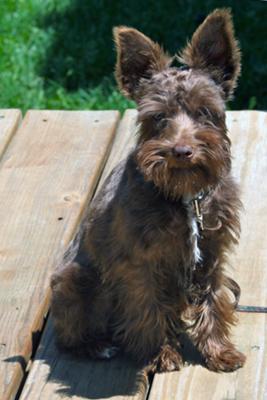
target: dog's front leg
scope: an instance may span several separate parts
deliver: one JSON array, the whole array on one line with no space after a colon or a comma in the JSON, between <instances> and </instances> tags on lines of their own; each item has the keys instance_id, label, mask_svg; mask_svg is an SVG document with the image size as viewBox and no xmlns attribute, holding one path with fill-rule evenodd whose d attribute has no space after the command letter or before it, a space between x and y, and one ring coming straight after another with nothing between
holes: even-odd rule
<instances>
[{"instance_id":1,"label":"dog's front leg","mask_svg":"<svg viewBox=\"0 0 267 400\"><path fill-rule=\"evenodd\" d=\"M202 354L209 369L215 371L233 371L243 366L246 357L234 347L229 338L230 334L230 327L236 323L236 317L234 311L234 305L229 296L227 289L228 278L221 276L219 280L213 279L221 284L213 284L210 290L201 304L194 309L195 323L194 327L191 333L194 342Z\"/></svg>"},{"instance_id":2,"label":"dog's front leg","mask_svg":"<svg viewBox=\"0 0 267 400\"><path fill-rule=\"evenodd\" d=\"M179 347L180 347L179 343L173 344L166 342L161 348L159 354L155 357L150 362L146 368L146 371L154 373L159 372L169 372L177 370L180 370L183 364L183 360L182 356L179 351Z\"/></svg>"}]
</instances>

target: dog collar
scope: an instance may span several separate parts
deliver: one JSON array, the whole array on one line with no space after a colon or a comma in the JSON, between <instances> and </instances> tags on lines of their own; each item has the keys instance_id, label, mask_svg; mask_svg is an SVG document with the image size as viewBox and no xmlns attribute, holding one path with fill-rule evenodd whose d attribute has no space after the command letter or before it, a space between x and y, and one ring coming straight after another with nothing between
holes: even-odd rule
<instances>
[{"instance_id":1,"label":"dog collar","mask_svg":"<svg viewBox=\"0 0 267 400\"><path fill-rule=\"evenodd\" d=\"M199 226L201 231L205 230L204 229L203 218L203 214L201 208L200 202L204 197L204 191L202 190L196 197L191 200L191 201L193 204L196 220Z\"/></svg>"},{"instance_id":2,"label":"dog collar","mask_svg":"<svg viewBox=\"0 0 267 400\"><path fill-rule=\"evenodd\" d=\"M202 190L194 197L188 201L188 203L193 205L195 216L197 223L201 231L208 230L212 231L219 230L222 226L222 222L218 218L218 221L216 225L212 227L205 225L204 226L203 213L201 207L201 201L207 197L211 192L210 188L206 190L207 191Z\"/></svg>"}]
</instances>

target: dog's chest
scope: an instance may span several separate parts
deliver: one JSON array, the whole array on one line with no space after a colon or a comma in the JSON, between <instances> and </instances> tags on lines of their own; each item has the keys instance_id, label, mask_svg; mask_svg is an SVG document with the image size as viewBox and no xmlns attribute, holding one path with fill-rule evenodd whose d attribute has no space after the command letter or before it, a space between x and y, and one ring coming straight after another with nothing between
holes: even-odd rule
<instances>
[{"instance_id":1,"label":"dog's chest","mask_svg":"<svg viewBox=\"0 0 267 400\"><path fill-rule=\"evenodd\" d=\"M180 202L176 209L172 209L168 217L162 219L166 221L164 225L160 224L158 226L158 232L162 233L154 244L157 243L157 249L160 249L166 261L171 264L174 259L176 265L181 263L187 266L191 266L195 268L197 264L201 263L202 259L201 240L200 231L193 205L191 204L181 204ZM152 242L152 246L155 248Z\"/></svg>"},{"instance_id":2,"label":"dog's chest","mask_svg":"<svg viewBox=\"0 0 267 400\"><path fill-rule=\"evenodd\" d=\"M199 228L197 220L191 207L187 207L187 219L190 233L189 234L189 241L191 245L192 255L192 260L194 264L200 263L202 259L202 256L201 251L199 246L200 236Z\"/></svg>"}]
</instances>

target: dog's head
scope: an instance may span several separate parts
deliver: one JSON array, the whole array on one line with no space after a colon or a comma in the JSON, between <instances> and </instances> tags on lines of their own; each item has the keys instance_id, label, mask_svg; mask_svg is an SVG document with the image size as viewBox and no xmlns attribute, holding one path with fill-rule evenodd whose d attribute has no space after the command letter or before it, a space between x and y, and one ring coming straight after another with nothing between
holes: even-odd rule
<instances>
[{"instance_id":1,"label":"dog's head","mask_svg":"<svg viewBox=\"0 0 267 400\"><path fill-rule=\"evenodd\" d=\"M233 27L230 10L224 9L212 12L195 32L191 41L180 54L179 60L183 65L182 69L170 66L173 59L164 53L160 46L135 29L124 27L115 28L114 33L118 56L116 68L116 77L121 91L128 97L136 101L138 108L138 121L140 125L140 133L137 151L137 162L145 178L152 181L167 195L175 198L183 196L194 196L202 190L214 185L229 171L231 163L230 142L226 132L225 119L225 102L233 93L240 70L240 53L238 44L234 37Z\"/></svg>"}]
</instances>

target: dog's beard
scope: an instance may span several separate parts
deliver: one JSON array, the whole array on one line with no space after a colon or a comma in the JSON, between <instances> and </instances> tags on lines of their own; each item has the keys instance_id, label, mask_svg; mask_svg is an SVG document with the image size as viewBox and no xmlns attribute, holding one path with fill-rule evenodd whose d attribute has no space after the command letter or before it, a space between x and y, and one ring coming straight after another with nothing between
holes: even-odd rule
<instances>
[{"instance_id":1,"label":"dog's beard","mask_svg":"<svg viewBox=\"0 0 267 400\"><path fill-rule=\"evenodd\" d=\"M177 161L171 156L170 156L173 144L167 141L149 140L139 145L137 152L137 163L146 181L152 181L167 198L176 199L183 197L188 197L197 195L200 191L205 190L216 185L230 167L230 154L224 146L217 145L215 149L202 146L196 153L193 160L183 162Z\"/></svg>"}]
</instances>

